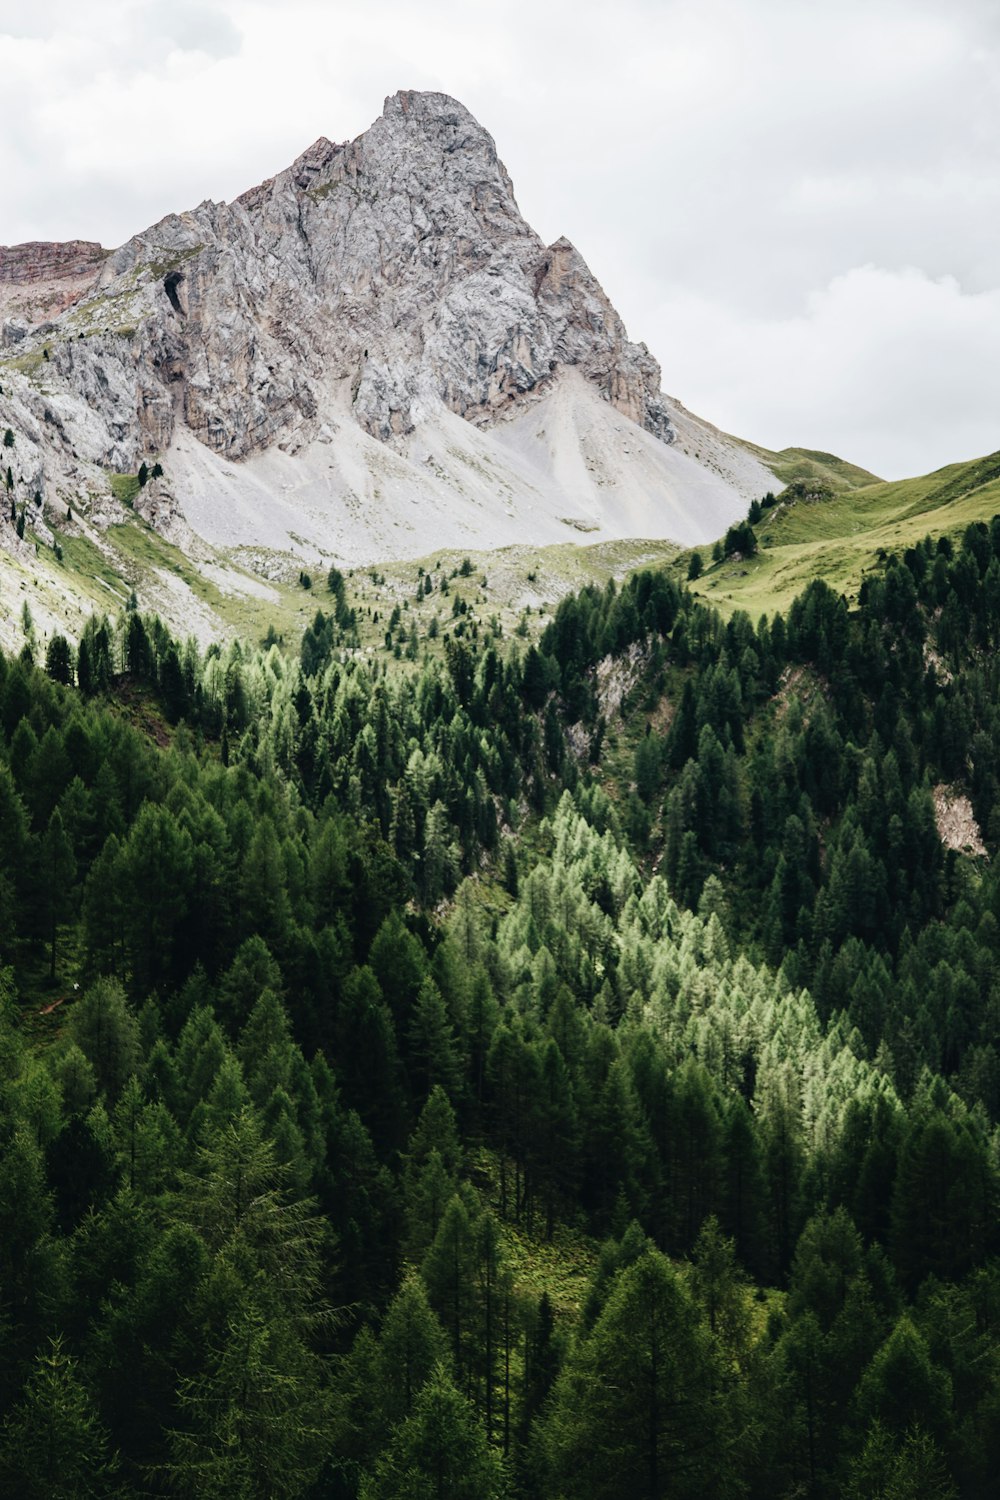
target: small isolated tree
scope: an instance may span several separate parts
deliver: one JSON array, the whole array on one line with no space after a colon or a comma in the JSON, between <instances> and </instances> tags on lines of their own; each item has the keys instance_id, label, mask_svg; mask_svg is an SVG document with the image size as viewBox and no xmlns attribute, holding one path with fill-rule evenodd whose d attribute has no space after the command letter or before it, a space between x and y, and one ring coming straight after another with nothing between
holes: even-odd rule
<instances>
[{"instance_id":1,"label":"small isolated tree","mask_svg":"<svg viewBox=\"0 0 1000 1500\"><path fill-rule=\"evenodd\" d=\"M694 581L702 576L704 565L702 554L698 551L694 551L691 555L688 566L687 577L687 581Z\"/></svg>"},{"instance_id":2,"label":"small isolated tree","mask_svg":"<svg viewBox=\"0 0 1000 1500\"><path fill-rule=\"evenodd\" d=\"M757 543L751 525L745 521L730 527L726 534L723 545L725 555L729 556L738 553L745 557L752 557L757 552Z\"/></svg>"},{"instance_id":3,"label":"small isolated tree","mask_svg":"<svg viewBox=\"0 0 1000 1500\"><path fill-rule=\"evenodd\" d=\"M14 435L12 429L9 427L4 431L3 446L8 449L13 447L15 442Z\"/></svg>"},{"instance_id":4,"label":"small isolated tree","mask_svg":"<svg viewBox=\"0 0 1000 1500\"><path fill-rule=\"evenodd\" d=\"M149 470L144 460L140 465L137 476L139 487L143 488L149 480Z\"/></svg>"}]
</instances>

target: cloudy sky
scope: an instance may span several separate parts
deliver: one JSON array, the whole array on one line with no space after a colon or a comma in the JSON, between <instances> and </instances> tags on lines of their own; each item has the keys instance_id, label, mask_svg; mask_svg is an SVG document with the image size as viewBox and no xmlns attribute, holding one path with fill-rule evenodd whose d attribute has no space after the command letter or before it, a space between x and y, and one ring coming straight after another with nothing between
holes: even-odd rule
<instances>
[{"instance_id":1,"label":"cloudy sky","mask_svg":"<svg viewBox=\"0 0 1000 1500\"><path fill-rule=\"evenodd\" d=\"M585 255L630 328L661 360L665 390L726 429L776 448L793 444L828 449L892 478L1000 448L1000 0L616 0L492 0L364 0L0 0L0 242L83 237L114 245L173 210L232 196L288 164L317 135L346 140L367 127L397 88L437 88L460 98L494 135L526 217L548 241L566 233Z\"/></svg>"}]
</instances>

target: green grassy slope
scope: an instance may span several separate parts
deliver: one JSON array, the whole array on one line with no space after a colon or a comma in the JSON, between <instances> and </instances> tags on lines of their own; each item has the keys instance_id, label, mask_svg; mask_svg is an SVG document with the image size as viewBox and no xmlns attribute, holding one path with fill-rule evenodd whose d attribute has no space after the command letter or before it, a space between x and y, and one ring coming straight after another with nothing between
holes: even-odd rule
<instances>
[{"instance_id":1,"label":"green grassy slope","mask_svg":"<svg viewBox=\"0 0 1000 1500\"><path fill-rule=\"evenodd\" d=\"M725 614L744 608L754 617L786 608L813 578L820 577L851 600L855 598L864 572L876 564L879 552L898 552L928 535L959 535L970 522L987 522L1000 511L1000 452L986 457L948 466L929 475L900 481L871 483L819 502L798 501L767 512L756 530L760 551L754 559L726 561L709 567L694 588ZM676 565L684 569L686 555Z\"/></svg>"},{"instance_id":2,"label":"green grassy slope","mask_svg":"<svg viewBox=\"0 0 1000 1500\"><path fill-rule=\"evenodd\" d=\"M772 470L783 484L790 484L797 479L824 481L836 490L854 490L880 482L879 477L830 453L798 447L792 447L776 452L744 442L744 446Z\"/></svg>"},{"instance_id":3,"label":"green grassy slope","mask_svg":"<svg viewBox=\"0 0 1000 1500\"><path fill-rule=\"evenodd\" d=\"M114 475L109 486L119 505L117 520L97 523L75 508L70 516L50 508L45 517L52 532L36 533L33 507L27 512L26 547L17 555L0 548L0 605L7 610L0 640L10 651L18 652L28 638L21 624L23 604L29 605L35 649L41 660L49 637L60 630L76 641L92 611L117 616L133 595L140 609L157 613L180 638L260 640L269 629L293 650L318 609L332 611L324 564L306 564L289 554L262 554L254 548L227 552L196 542L191 552L169 540L133 509L136 477ZM384 650L386 626L395 609L407 631L414 625L424 642L433 621L432 650L456 623L458 600L466 627L495 625L502 634L537 635L563 596L592 583L602 587L613 577L620 581L638 568L668 565L679 553L675 542L637 538L586 545L570 542L542 547L521 544L488 553L442 548L422 558L345 568L346 602L357 611L359 646L365 652ZM421 586L430 573L433 587L425 594Z\"/></svg>"}]
</instances>

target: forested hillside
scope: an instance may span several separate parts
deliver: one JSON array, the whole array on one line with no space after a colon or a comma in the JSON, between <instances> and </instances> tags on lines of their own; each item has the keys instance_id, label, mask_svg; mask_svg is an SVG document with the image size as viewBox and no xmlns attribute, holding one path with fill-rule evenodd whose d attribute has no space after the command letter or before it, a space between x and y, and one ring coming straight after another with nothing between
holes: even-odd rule
<instances>
[{"instance_id":1,"label":"forested hillside","mask_svg":"<svg viewBox=\"0 0 1000 1500\"><path fill-rule=\"evenodd\" d=\"M362 650L338 580L292 659L278 646L198 650L138 611L88 624L77 652L57 636L41 662L0 659L0 1488L16 1496L574 1497L988 1497L1000 1462L1000 1057L1000 881L991 858L1000 839L1000 518L950 541L919 543L866 579L856 609L818 581L782 617L723 620L660 572L568 598L536 643L453 617L440 641L391 623L383 651Z\"/></svg>"}]
</instances>

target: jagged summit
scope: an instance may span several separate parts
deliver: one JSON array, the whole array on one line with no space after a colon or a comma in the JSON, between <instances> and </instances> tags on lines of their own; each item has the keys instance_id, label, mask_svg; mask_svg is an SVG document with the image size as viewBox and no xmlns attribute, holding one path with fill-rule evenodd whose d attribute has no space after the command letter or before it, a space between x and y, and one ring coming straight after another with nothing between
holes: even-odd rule
<instances>
[{"instance_id":1,"label":"jagged summit","mask_svg":"<svg viewBox=\"0 0 1000 1500\"><path fill-rule=\"evenodd\" d=\"M9 356L0 417L20 431L45 498L93 484L83 465L128 473L155 454L164 465L155 514L164 526L182 515L213 543L312 548L354 560L417 552L446 541L483 545L564 538L566 523L602 535L674 535L685 542L717 534L771 478L737 446L707 440L700 461L670 448L673 432L658 365L643 345L630 342L621 320L578 251L564 238L547 247L524 220L492 138L461 103L443 94L404 90L386 99L382 115L353 142L316 141L286 169L227 204L210 202L166 218L114 251L61 257L81 272L76 298L48 322L7 320L0 339Z\"/></svg>"}]
</instances>

